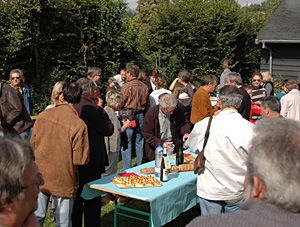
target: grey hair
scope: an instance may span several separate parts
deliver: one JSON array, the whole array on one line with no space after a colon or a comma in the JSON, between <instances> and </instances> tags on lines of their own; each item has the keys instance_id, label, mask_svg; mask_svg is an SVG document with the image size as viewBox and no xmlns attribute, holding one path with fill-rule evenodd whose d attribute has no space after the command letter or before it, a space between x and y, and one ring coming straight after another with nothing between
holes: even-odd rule
<instances>
[{"instance_id":1,"label":"grey hair","mask_svg":"<svg viewBox=\"0 0 300 227\"><path fill-rule=\"evenodd\" d=\"M222 104L222 108L232 107L236 109L240 108L242 101L242 96L239 91L237 87L230 85L226 85L222 87L219 92L219 97Z\"/></svg>"},{"instance_id":2,"label":"grey hair","mask_svg":"<svg viewBox=\"0 0 300 227\"><path fill-rule=\"evenodd\" d=\"M268 107L271 111L275 112L280 113L281 109L281 104L278 98L274 96L270 96L266 97L262 100L261 105L262 106L265 108Z\"/></svg>"},{"instance_id":3,"label":"grey hair","mask_svg":"<svg viewBox=\"0 0 300 227\"><path fill-rule=\"evenodd\" d=\"M123 101L123 94L118 92L109 92L106 94L106 98L107 106L108 106L115 110L117 110L117 109L119 106Z\"/></svg>"},{"instance_id":4,"label":"grey hair","mask_svg":"<svg viewBox=\"0 0 300 227\"><path fill-rule=\"evenodd\" d=\"M231 83L234 82L239 85L242 85L242 79L240 73L234 72L232 72L228 75L226 76L230 79L229 80Z\"/></svg>"},{"instance_id":5,"label":"grey hair","mask_svg":"<svg viewBox=\"0 0 300 227\"><path fill-rule=\"evenodd\" d=\"M130 65L132 66L128 66L126 69L126 71L130 73L133 77L138 77L139 73L139 67L136 65Z\"/></svg>"},{"instance_id":6,"label":"grey hair","mask_svg":"<svg viewBox=\"0 0 300 227\"><path fill-rule=\"evenodd\" d=\"M23 71L20 69L13 69L12 71L11 69L9 76L9 80L13 79L12 78L12 74L14 73L17 73L18 74L20 78L20 82L25 83L25 77Z\"/></svg>"},{"instance_id":7,"label":"grey hair","mask_svg":"<svg viewBox=\"0 0 300 227\"><path fill-rule=\"evenodd\" d=\"M253 177L256 176L263 181L266 187L265 201L292 212L300 212L300 192L299 194L300 183L300 122L284 118L273 118L261 122L255 129L256 134L252 140L252 145L250 149L248 158L249 186L252 187L253 183Z\"/></svg>"},{"instance_id":8,"label":"grey hair","mask_svg":"<svg viewBox=\"0 0 300 227\"><path fill-rule=\"evenodd\" d=\"M0 212L2 212L5 204L11 203L13 198L18 197L22 192L24 185L22 178L25 169L34 159L34 152L32 147L28 141L15 138L4 138L0 140Z\"/></svg>"},{"instance_id":9,"label":"grey hair","mask_svg":"<svg viewBox=\"0 0 300 227\"><path fill-rule=\"evenodd\" d=\"M203 80L203 84L205 85L208 85L209 83L214 84L218 83L218 79L215 75L209 74L211 75L207 75Z\"/></svg>"},{"instance_id":10,"label":"grey hair","mask_svg":"<svg viewBox=\"0 0 300 227\"><path fill-rule=\"evenodd\" d=\"M172 94L166 93L164 93L159 96L159 104L162 105L160 106L164 108L171 107L176 107L177 103L177 101L176 97Z\"/></svg>"},{"instance_id":11,"label":"grey hair","mask_svg":"<svg viewBox=\"0 0 300 227\"><path fill-rule=\"evenodd\" d=\"M77 83L81 86L82 91L82 95L86 95L90 94L90 90L94 88L95 86L94 82L90 79L86 77L85 77L78 79Z\"/></svg>"},{"instance_id":12,"label":"grey hair","mask_svg":"<svg viewBox=\"0 0 300 227\"><path fill-rule=\"evenodd\" d=\"M89 67L87 73L87 77L91 79L93 79L91 78L95 75L101 75L101 71L103 71L98 67Z\"/></svg>"}]
</instances>

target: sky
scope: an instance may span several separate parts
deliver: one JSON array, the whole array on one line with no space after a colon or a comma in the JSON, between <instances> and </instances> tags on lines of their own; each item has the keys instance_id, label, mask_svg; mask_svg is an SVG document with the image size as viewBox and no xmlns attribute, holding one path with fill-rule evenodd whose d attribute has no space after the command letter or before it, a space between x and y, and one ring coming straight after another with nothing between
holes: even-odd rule
<instances>
[{"instance_id":1,"label":"sky","mask_svg":"<svg viewBox=\"0 0 300 227\"><path fill-rule=\"evenodd\" d=\"M262 1L265 1L263 0L237 0L241 6L245 6L245 5L249 4L253 3L252 4L256 3L257 4L261 4ZM134 10L137 6L137 0L127 0L125 1L129 3L129 8Z\"/></svg>"}]
</instances>

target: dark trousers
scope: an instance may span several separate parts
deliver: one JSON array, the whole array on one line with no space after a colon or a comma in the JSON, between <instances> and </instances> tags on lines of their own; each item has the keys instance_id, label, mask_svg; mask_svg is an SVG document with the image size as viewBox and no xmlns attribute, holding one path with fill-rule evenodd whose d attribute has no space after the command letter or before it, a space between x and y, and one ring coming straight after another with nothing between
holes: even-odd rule
<instances>
[{"instance_id":1,"label":"dark trousers","mask_svg":"<svg viewBox=\"0 0 300 227\"><path fill-rule=\"evenodd\" d=\"M86 200L82 198L79 196L76 197L74 201L73 207L72 218L72 226L75 227L82 227L82 216L84 213L84 226L87 227L99 227L101 226L100 222L101 212L101 196L95 198L91 200Z\"/></svg>"}]
</instances>

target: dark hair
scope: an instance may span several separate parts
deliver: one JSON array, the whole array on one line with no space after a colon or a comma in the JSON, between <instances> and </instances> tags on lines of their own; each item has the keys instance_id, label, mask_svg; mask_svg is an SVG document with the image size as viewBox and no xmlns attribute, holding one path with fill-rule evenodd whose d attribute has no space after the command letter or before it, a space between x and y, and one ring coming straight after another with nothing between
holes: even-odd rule
<instances>
[{"instance_id":1,"label":"dark hair","mask_svg":"<svg viewBox=\"0 0 300 227\"><path fill-rule=\"evenodd\" d=\"M182 78L180 79L186 83L189 83L191 78L191 74L187 71L180 71L178 75L179 78Z\"/></svg>"},{"instance_id":2,"label":"dark hair","mask_svg":"<svg viewBox=\"0 0 300 227\"><path fill-rule=\"evenodd\" d=\"M275 112L280 113L281 109L281 104L278 98L274 96L267 96L269 97L265 97L262 101L261 104L264 108L268 107L271 111Z\"/></svg>"},{"instance_id":3,"label":"dark hair","mask_svg":"<svg viewBox=\"0 0 300 227\"><path fill-rule=\"evenodd\" d=\"M254 72L252 75L252 80L254 76L260 76L260 77L262 81L263 77L261 73L259 72Z\"/></svg>"},{"instance_id":4,"label":"dark hair","mask_svg":"<svg viewBox=\"0 0 300 227\"><path fill-rule=\"evenodd\" d=\"M155 77L160 76L158 69L154 68L153 68L150 73L149 76L149 77L154 76Z\"/></svg>"},{"instance_id":5,"label":"dark hair","mask_svg":"<svg viewBox=\"0 0 300 227\"><path fill-rule=\"evenodd\" d=\"M139 73L139 67L136 65L130 65L132 66L128 66L126 69L126 71L130 73L133 77L138 77Z\"/></svg>"},{"instance_id":6,"label":"dark hair","mask_svg":"<svg viewBox=\"0 0 300 227\"><path fill-rule=\"evenodd\" d=\"M64 100L69 103L76 104L74 103L79 103L82 95L82 90L81 86L77 83L73 82L69 82L69 83L64 84L62 91L64 96Z\"/></svg>"}]
</instances>

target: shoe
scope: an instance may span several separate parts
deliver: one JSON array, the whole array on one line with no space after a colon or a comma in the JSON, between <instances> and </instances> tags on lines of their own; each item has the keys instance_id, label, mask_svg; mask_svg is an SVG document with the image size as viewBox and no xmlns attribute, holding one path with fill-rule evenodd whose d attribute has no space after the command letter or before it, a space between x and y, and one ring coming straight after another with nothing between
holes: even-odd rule
<instances>
[{"instance_id":1,"label":"shoe","mask_svg":"<svg viewBox=\"0 0 300 227\"><path fill-rule=\"evenodd\" d=\"M110 197L106 195L107 196L103 196L101 199L101 203L105 205L108 204L112 205L113 203L114 205L114 202Z\"/></svg>"}]
</instances>

